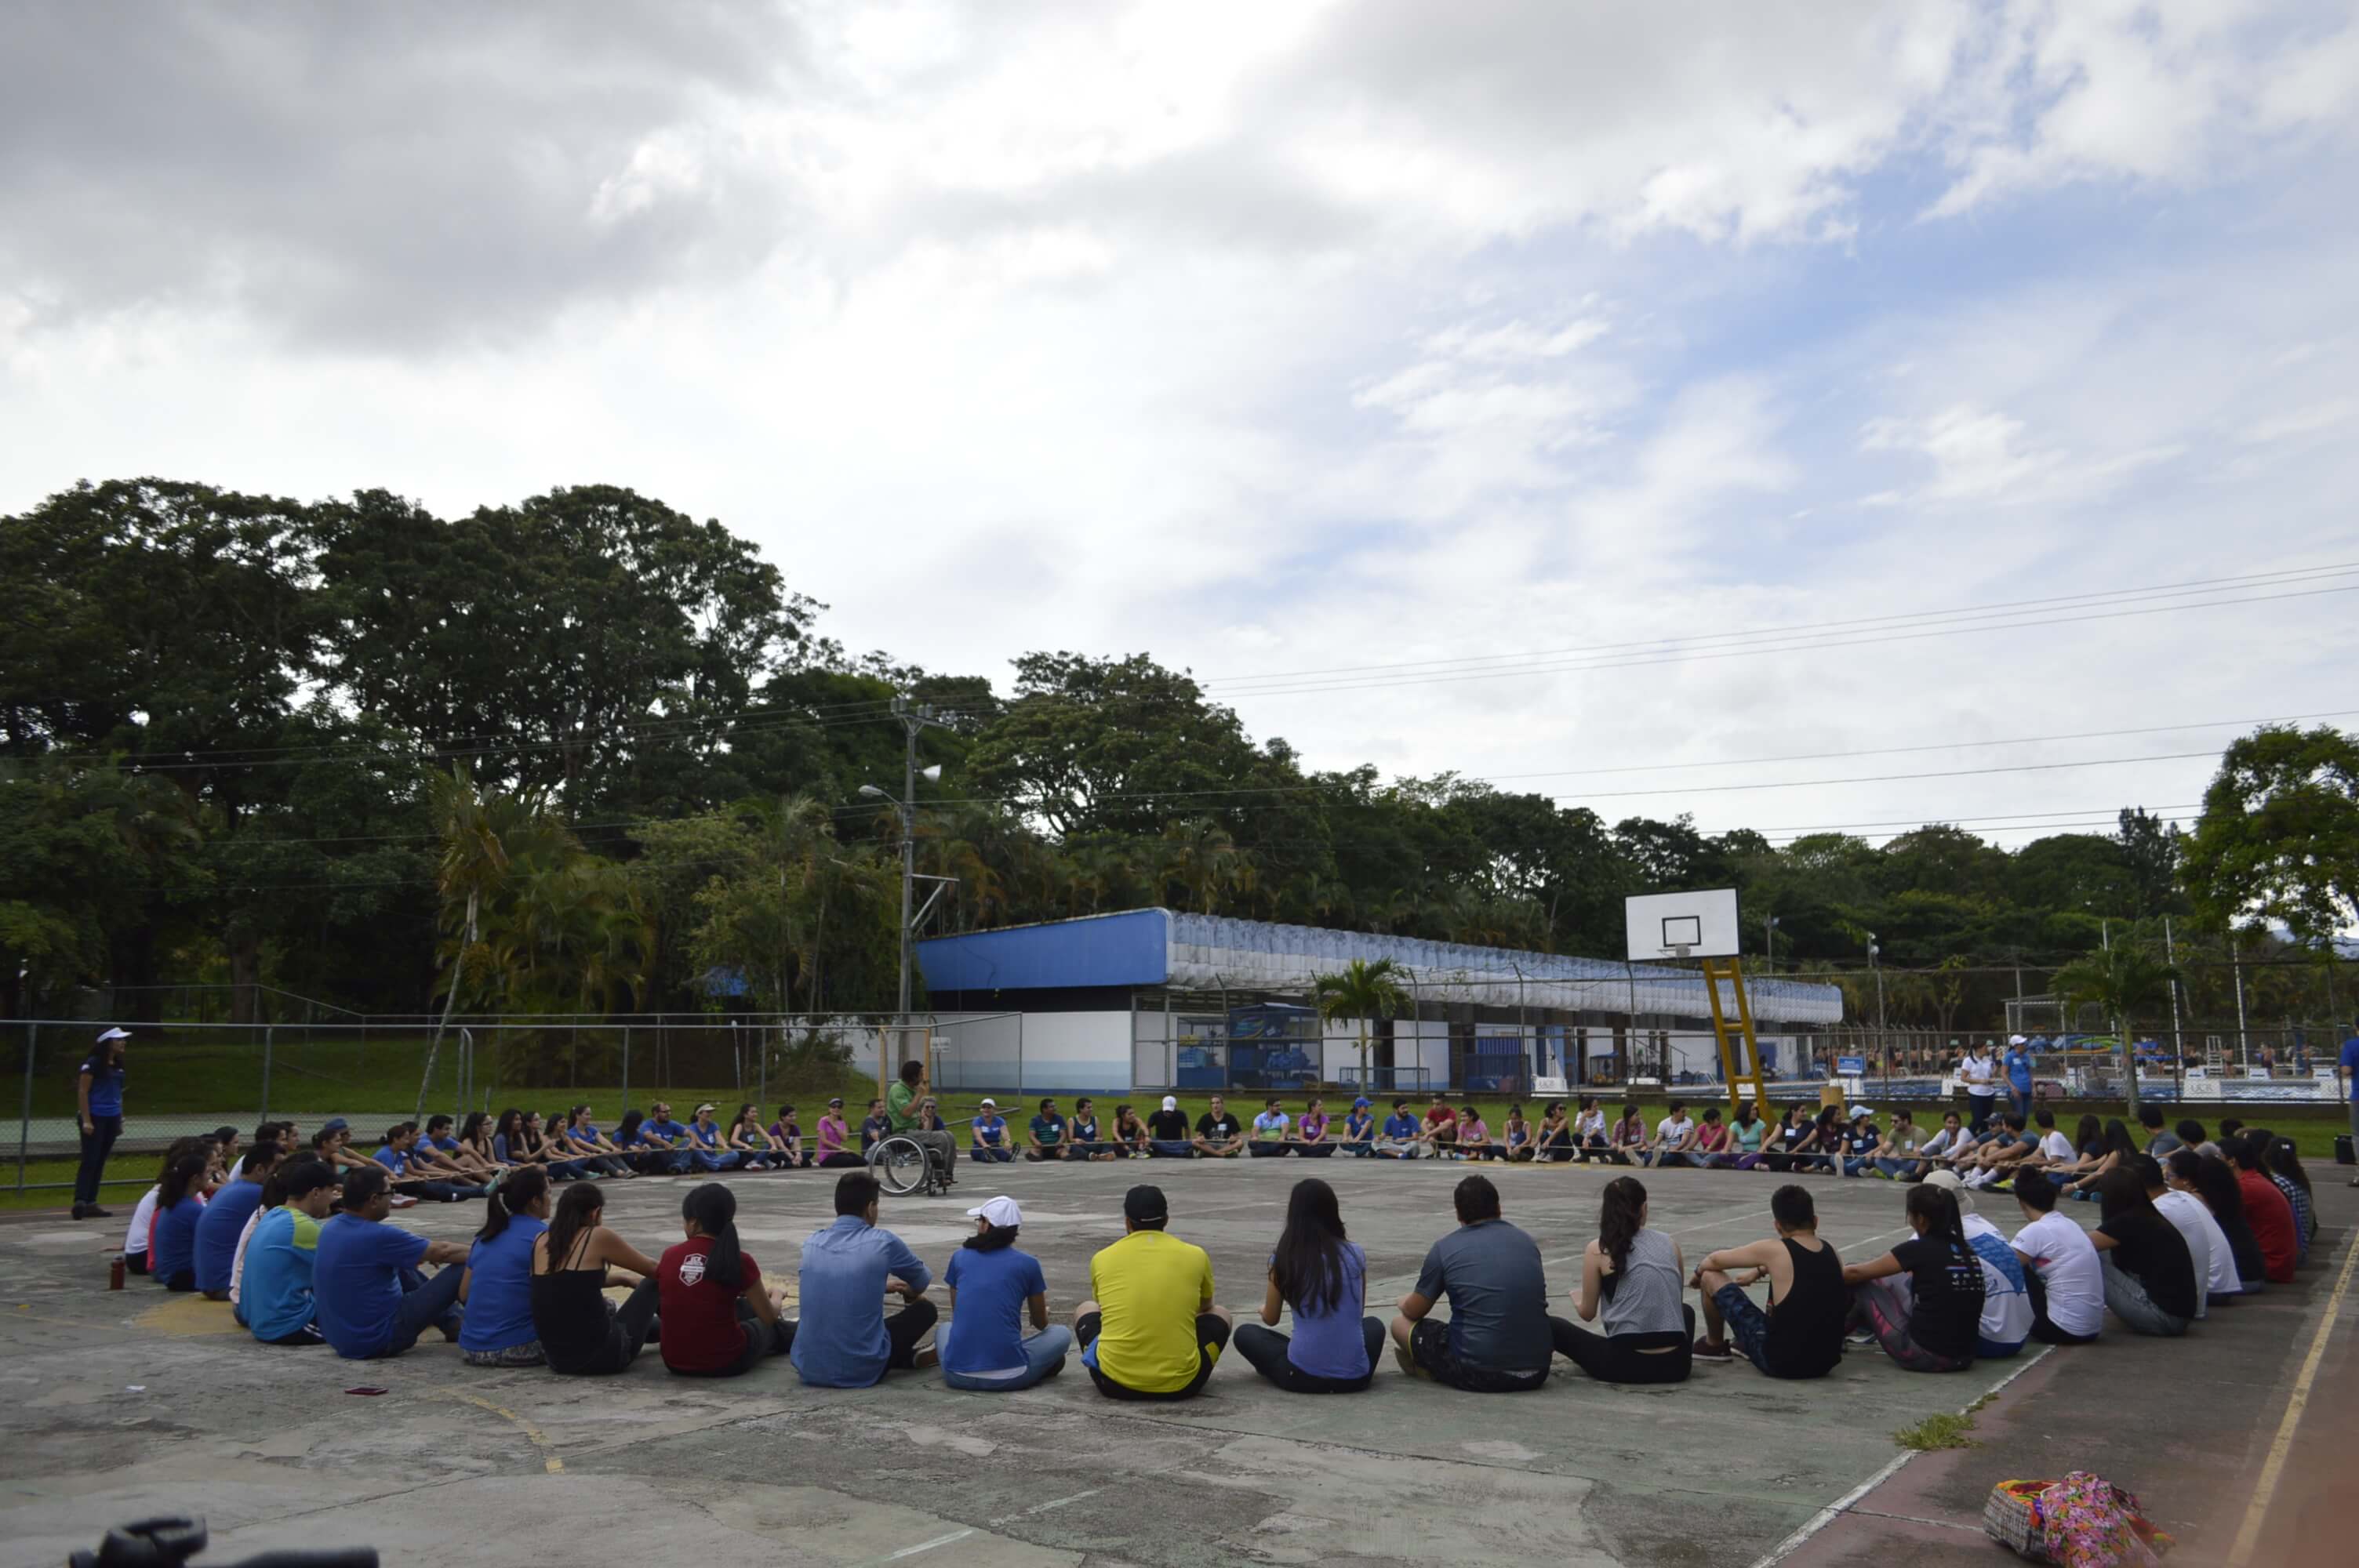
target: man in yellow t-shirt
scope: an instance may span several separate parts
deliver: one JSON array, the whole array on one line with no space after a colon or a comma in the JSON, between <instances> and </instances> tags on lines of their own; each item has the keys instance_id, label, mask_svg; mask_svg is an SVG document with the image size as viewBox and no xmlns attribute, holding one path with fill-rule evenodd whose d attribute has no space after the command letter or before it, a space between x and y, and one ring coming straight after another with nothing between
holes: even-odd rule
<instances>
[{"instance_id":1,"label":"man in yellow t-shirt","mask_svg":"<svg viewBox=\"0 0 2359 1568\"><path fill-rule=\"evenodd\" d=\"M1133 1186L1125 1196L1125 1238L1092 1257L1092 1298L1077 1308L1073 1330L1083 1348L1082 1359L1102 1395L1125 1400L1170 1400L1192 1397L1202 1390L1231 1333L1232 1315L1212 1303L1213 1279L1209 1255L1201 1249L1167 1235L1168 1202L1159 1186Z\"/></svg>"}]
</instances>

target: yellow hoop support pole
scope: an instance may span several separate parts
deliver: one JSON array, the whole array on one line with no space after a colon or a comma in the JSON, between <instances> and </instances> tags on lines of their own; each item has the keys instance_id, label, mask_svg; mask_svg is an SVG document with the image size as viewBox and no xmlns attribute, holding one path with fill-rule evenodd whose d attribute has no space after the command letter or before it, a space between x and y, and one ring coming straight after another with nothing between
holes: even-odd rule
<instances>
[{"instance_id":1,"label":"yellow hoop support pole","mask_svg":"<svg viewBox=\"0 0 2359 1568\"><path fill-rule=\"evenodd\" d=\"M1733 1113L1741 1101L1740 1064L1749 1064L1754 1102L1759 1116L1768 1104L1754 1023L1742 979L1740 960L1733 957L1701 960L1709 1007ZM1721 1001L1720 984L1724 979L1730 984L1737 1015L1735 1030L1732 1030ZM1734 1047L1741 1042L1743 1054L1740 1058Z\"/></svg>"}]
</instances>

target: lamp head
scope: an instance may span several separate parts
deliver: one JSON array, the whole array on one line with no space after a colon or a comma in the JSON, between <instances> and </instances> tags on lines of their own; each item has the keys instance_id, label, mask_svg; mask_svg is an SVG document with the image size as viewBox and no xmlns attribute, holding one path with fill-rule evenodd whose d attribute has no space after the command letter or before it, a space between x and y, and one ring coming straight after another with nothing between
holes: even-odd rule
<instances>
[{"instance_id":1,"label":"lamp head","mask_svg":"<svg viewBox=\"0 0 2359 1568\"><path fill-rule=\"evenodd\" d=\"M885 791L873 784L864 784L859 787L858 794L862 796L876 798L887 798Z\"/></svg>"},{"instance_id":2,"label":"lamp head","mask_svg":"<svg viewBox=\"0 0 2359 1568\"><path fill-rule=\"evenodd\" d=\"M935 764L923 769L919 775L927 782L936 784L940 782L942 769L940 764Z\"/></svg>"}]
</instances>

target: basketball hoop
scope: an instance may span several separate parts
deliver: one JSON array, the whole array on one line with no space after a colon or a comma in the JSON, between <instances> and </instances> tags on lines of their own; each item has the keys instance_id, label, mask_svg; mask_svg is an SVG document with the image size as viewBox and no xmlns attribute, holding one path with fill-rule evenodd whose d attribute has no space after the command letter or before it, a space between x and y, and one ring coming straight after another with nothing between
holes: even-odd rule
<instances>
[{"instance_id":1,"label":"basketball hoop","mask_svg":"<svg viewBox=\"0 0 2359 1568\"><path fill-rule=\"evenodd\" d=\"M1693 944L1681 943L1663 948L1664 955L1680 960L1686 960L1690 955Z\"/></svg>"}]
</instances>

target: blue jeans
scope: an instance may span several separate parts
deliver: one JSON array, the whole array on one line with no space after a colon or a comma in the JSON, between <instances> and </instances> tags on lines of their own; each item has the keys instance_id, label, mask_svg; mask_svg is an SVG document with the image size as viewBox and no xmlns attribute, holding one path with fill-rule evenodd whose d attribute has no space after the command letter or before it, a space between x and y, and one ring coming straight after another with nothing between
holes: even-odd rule
<instances>
[{"instance_id":1,"label":"blue jeans","mask_svg":"<svg viewBox=\"0 0 2359 1568\"><path fill-rule=\"evenodd\" d=\"M698 1170L712 1173L737 1169L744 1163L745 1156L736 1152L712 1153L699 1150L690 1152L692 1162Z\"/></svg>"},{"instance_id":2,"label":"blue jeans","mask_svg":"<svg viewBox=\"0 0 2359 1568\"><path fill-rule=\"evenodd\" d=\"M1004 1145L974 1145L968 1150L970 1160L974 1162L1012 1162L1015 1157L1013 1149Z\"/></svg>"},{"instance_id":3,"label":"blue jeans","mask_svg":"<svg viewBox=\"0 0 2359 1568\"><path fill-rule=\"evenodd\" d=\"M456 1330L462 1314L456 1298L466 1271L462 1265L444 1266L432 1279L427 1279L414 1269L400 1269L397 1277L404 1294L396 1311L391 1338L384 1347L367 1356L349 1358L377 1358L400 1355L412 1347L426 1329L440 1326Z\"/></svg>"},{"instance_id":4,"label":"blue jeans","mask_svg":"<svg viewBox=\"0 0 2359 1568\"><path fill-rule=\"evenodd\" d=\"M1843 1174L1847 1177L1860 1177L1870 1168L1873 1162L1864 1157L1845 1158L1843 1163Z\"/></svg>"},{"instance_id":5,"label":"blue jeans","mask_svg":"<svg viewBox=\"0 0 2359 1568\"><path fill-rule=\"evenodd\" d=\"M1911 1167L1919 1162L1900 1159L1887 1158L1876 1158L1873 1162L1875 1169L1888 1177L1899 1179L1909 1173Z\"/></svg>"},{"instance_id":6,"label":"blue jeans","mask_svg":"<svg viewBox=\"0 0 2359 1568\"><path fill-rule=\"evenodd\" d=\"M2008 1093L2011 1108L2023 1118L2027 1126L2030 1125L2033 1113L2034 1093L2031 1089L2016 1090L2011 1087Z\"/></svg>"},{"instance_id":7,"label":"blue jeans","mask_svg":"<svg viewBox=\"0 0 2359 1568\"><path fill-rule=\"evenodd\" d=\"M984 1392L1015 1391L1032 1387L1060 1371L1072 1343L1072 1331L1063 1325L1053 1325L1022 1342L1027 1366L1024 1372L1013 1378L982 1378L942 1368L942 1382L948 1388Z\"/></svg>"}]
</instances>

